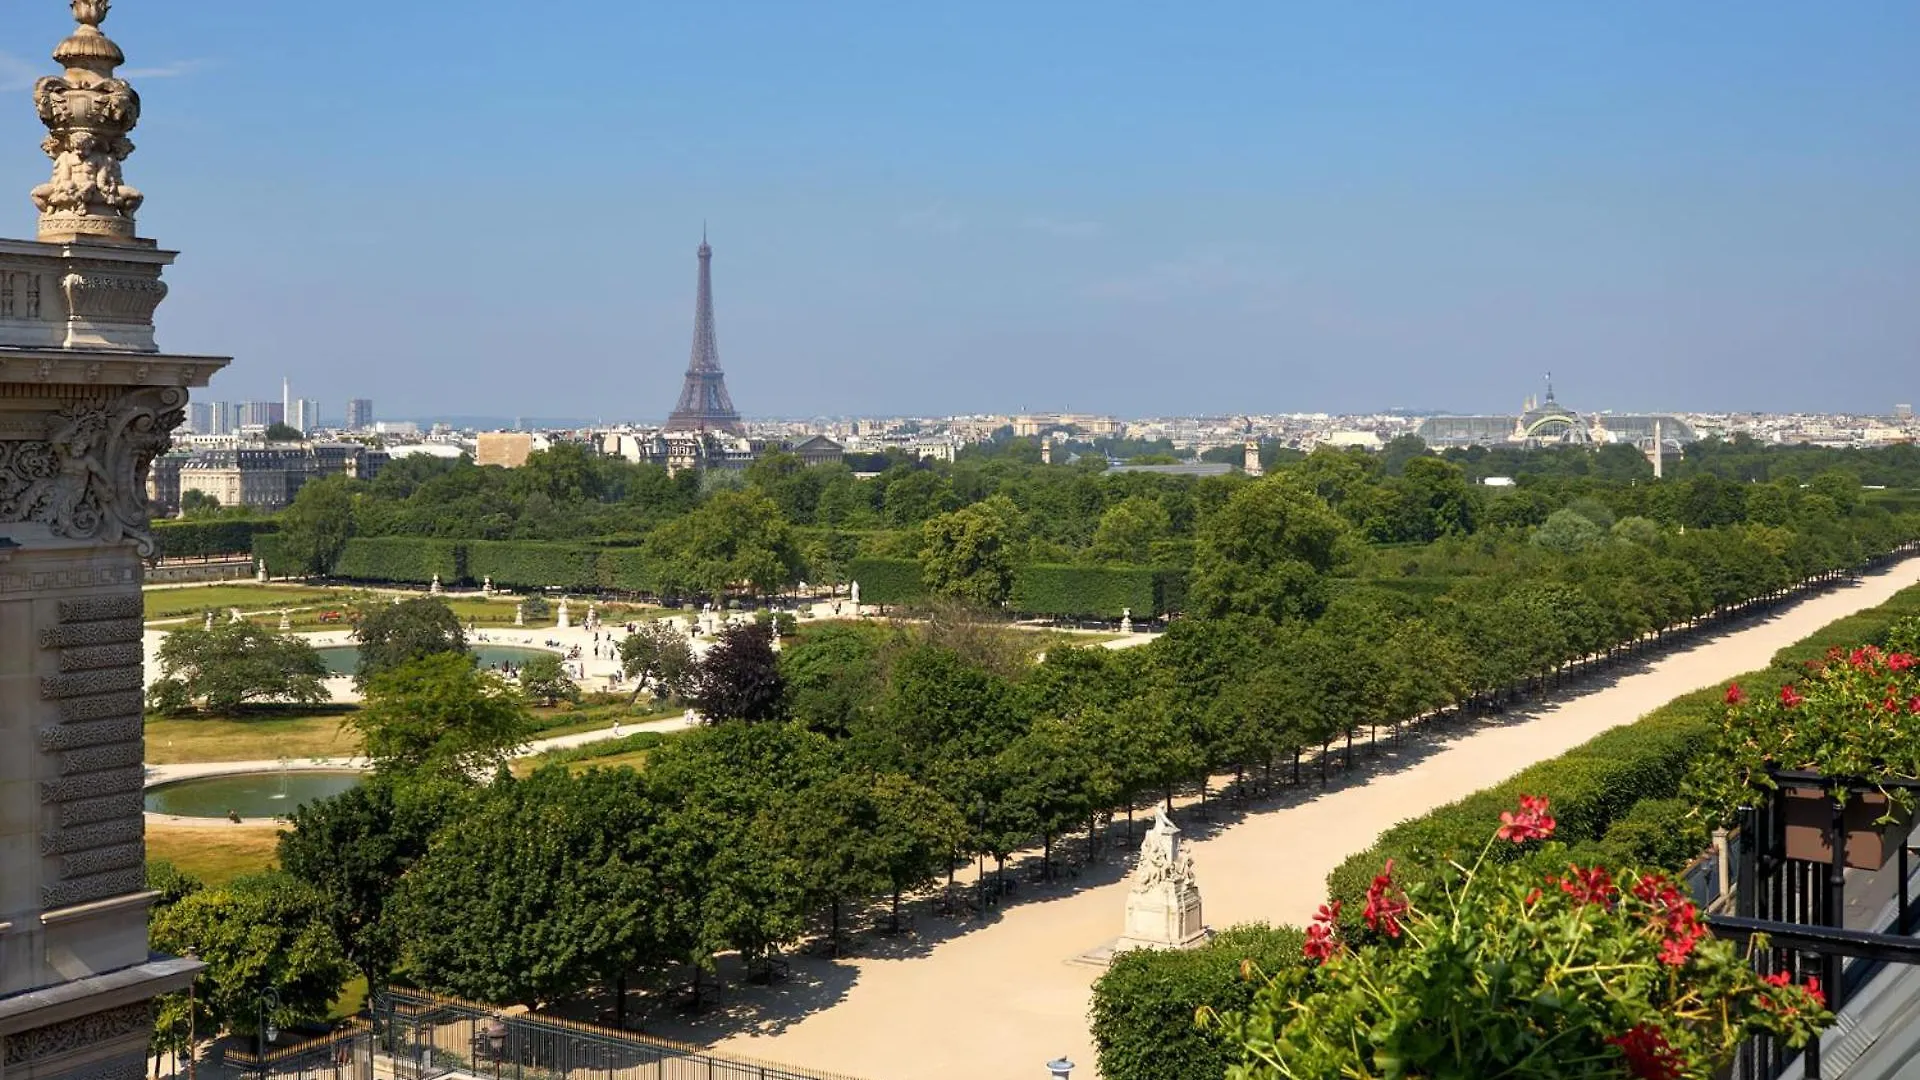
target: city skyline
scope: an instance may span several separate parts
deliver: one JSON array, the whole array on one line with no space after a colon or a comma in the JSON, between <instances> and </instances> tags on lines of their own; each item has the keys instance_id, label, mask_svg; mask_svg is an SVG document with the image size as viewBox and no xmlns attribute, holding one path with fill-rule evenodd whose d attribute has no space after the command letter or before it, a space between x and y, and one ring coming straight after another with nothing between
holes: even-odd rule
<instances>
[{"instance_id":1,"label":"city skyline","mask_svg":"<svg viewBox=\"0 0 1920 1080\"><path fill-rule=\"evenodd\" d=\"M222 398L271 400L281 371L328 403L371 394L391 413L660 414L685 372L685 250L704 216L728 254L728 370L751 415L930 414L1058 409L1126 414L1504 408L1541 368L1567 370L1590 409L1871 411L1913 398L1920 315L1904 302L1920 279L1920 122L1900 107L1920 86L1898 43L1913 39L1920 11L1889 3L1822 11L1763 3L1731 19L1703 10L1556 11L1507 4L1308 11L1222 3L1181 17L1068 4L1039 13L984 3L961 16L860 4L805 16L778 8L601 12L601 31L634 54L619 70L578 70L575 33L484 2L452 24L431 9L365 9L383 33L361 37L354 0L339 8L121 5L115 29L135 54L150 116L133 178L151 195L142 230L189 253L172 271L166 347L236 353L251 362L215 384ZM586 168L618 215L555 229L565 173ZM598 122L561 106L579 93L621 103L629 138L591 139ZM0 57L0 88L21 94L38 52L19 44ZM0 112L0 138L37 140L25 108ZM15 159L0 180L31 187L40 165ZM421 61L399 44L426 33L447 46ZM207 183L258 168L273 184ZM439 93L414 99L421 63ZM1846 380L1793 377L1845 367Z\"/></svg>"}]
</instances>

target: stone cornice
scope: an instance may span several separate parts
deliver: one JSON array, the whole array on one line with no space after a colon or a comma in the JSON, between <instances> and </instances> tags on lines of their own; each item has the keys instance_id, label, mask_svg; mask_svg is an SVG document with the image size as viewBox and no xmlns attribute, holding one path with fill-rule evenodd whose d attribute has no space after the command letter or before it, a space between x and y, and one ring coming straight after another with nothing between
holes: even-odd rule
<instances>
[{"instance_id":1,"label":"stone cornice","mask_svg":"<svg viewBox=\"0 0 1920 1080\"><path fill-rule=\"evenodd\" d=\"M160 248L151 240L138 240L128 243L105 244L74 242L63 243L9 238L0 238L0 255L47 259L105 259L122 262L170 265L179 252Z\"/></svg>"},{"instance_id":2,"label":"stone cornice","mask_svg":"<svg viewBox=\"0 0 1920 1080\"><path fill-rule=\"evenodd\" d=\"M35 349L0 346L0 384L100 386L152 386L205 387L215 373L232 362L230 357L132 352L87 351L55 348Z\"/></svg>"}]
</instances>

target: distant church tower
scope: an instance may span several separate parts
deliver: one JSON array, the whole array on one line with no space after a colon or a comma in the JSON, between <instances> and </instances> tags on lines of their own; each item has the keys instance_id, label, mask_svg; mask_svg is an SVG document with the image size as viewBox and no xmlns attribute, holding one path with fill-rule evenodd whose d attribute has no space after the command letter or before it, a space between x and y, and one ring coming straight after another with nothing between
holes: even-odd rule
<instances>
[{"instance_id":1,"label":"distant church tower","mask_svg":"<svg viewBox=\"0 0 1920 1080\"><path fill-rule=\"evenodd\" d=\"M710 265L712 253L703 229L702 243L698 249L698 279L693 341L690 361L678 402L665 427L673 431L719 431L737 435L745 433L740 418L730 399L718 359L712 302Z\"/></svg>"},{"instance_id":2,"label":"distant church tower","mask_svg":"<svg viewBox=\"0 0 1920 1080\"><path fill-rule=\"evenodd\" d=\"M1244 461L1243 470L1246 475L1253 477L1262 477L1264 472L1260 457L1260 449L1258 441L1253 439L1247 439L1244 446Z\"/></svg>"}]
</instances>

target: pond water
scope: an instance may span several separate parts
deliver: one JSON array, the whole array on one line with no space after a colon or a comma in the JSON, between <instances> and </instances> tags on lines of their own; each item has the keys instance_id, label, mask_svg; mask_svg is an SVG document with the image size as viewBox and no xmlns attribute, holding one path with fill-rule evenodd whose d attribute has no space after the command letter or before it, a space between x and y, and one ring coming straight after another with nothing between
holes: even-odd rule
<instances>
[{"instance_id":1,"label":"pond water","mask_svg":"<svg viewBox=\"0 0 1920 1080\"><path fill-rule=\"evenodd\" d=\"M337 795L360 785L364 775L356 772L311 770L277 770L270 772L243 773L177 781L149 788L145 793L145 809L150 812L196 817L226 817L231 810L244 818L281 817L292 813L298 806Z\"/></svg>"},{"instance_id":2,"label":"pond water","mask_svg":"<svg viewBox=\"0 0 1920 1080\"><path fill-rule=\"evenodd\" d=\"M553 655L550 651L535 648L487 644L475 644L468 651L476 656L482 666L490 668L503 663L518 667L531 658L542 655ZM357 670L359 655L357 645L320 647L316 649L326 666L331 676L352 676Z\"/></svg>"}]
</instances>

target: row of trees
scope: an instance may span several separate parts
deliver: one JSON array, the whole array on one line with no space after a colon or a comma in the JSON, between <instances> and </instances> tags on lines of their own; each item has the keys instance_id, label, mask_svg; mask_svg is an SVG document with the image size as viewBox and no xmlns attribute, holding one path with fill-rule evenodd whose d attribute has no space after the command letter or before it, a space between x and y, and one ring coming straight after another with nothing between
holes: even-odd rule
<instances>
[{"instance_id":1,"label":"row of trees","mask_svg":"<svg viewBox=\"0 0 1920 1080\"><path fill-rule=\"evenodd\" d=\"M1203 594L1210 616L1179 620L1153 645L1128 651L1055 647L1034 663L1028 641L949 610L910 628L866 624L813 626L777 657L763 628L733 627L705 662L694 666L666 634L634 634L622 647L629 672L660 690L694 695L709 725L656 750L643 771L552 769L477 785L470 776L497 756L445 752L484 730L447 703L469 698L429 656L392 672L419 694L392 718L406 738L379 748L380 776L360 791L300 810L282 844L281 865L302 887L340 955L374 980L391 976L486 1001L541 1003L676 970L710 971L720 952L739 952L753 969L817 924L837 933L848 912L914 892L976 854L1002 867L1011 853L1038 844L1049 867L1066 837L1094 843L1100 821L1232 772L1259 787L1299 777L1302 754L1318 749L1317 774L1374 729L1537 684L1584 660L1639 646L1652 634L1785 589L1795 580L1796 533L1757 526L1623 536L1572 554L1508 540L1516 571L1465 578L1433 598L1377 586L1300 588L1333 531L1327 507L1267 501L1299 493L1279 483L1246 487L1221 515L1259 521L1267 539L1222 563L1234 583ZM401 701L377 676L369 687Z\"/></svg>"},{"instance_id":2,"label":"row of trees","mask_svg":"<svg viewBox=\"0 0 1920 1080\"><path fill-rule=\"evenodd\" d=\"M1097 464L1042 466L1013 451L1017 442L952 463L891 461L880 474L862 478L843 466L805 466L789 454L771 453L741 472L668 475L663 469L603 458L570 443L532 455L524 468L508 470L419 457L393 462L371 483L335 478L306 485L280 521L290 570L324 575L336 568L349 536L585 541L633 551L659 593L714 595L735 588L770 594L801 580L841 582L853 558L919 558L933 592L990 604L1005 601L1012 566L1035 563L1188 567L1204 555L1206 521L1250 481L1239 474L1203 478L1103 472ZM1377 453L1327 448L1276 463L1273 472L1324 501L1357 541L1396 544L1537 528L1574 501L1591 500L1616 518L1642 517L1664 528L1708 528L1734 524L1797 525L1803 518L1846 517L1862 508L1861 471L1920 485L1920 468L1902 448L1842 453L1798 448L1765 452L1706 443L1689 452L1715 467L1675 468L1684 475L1655 484L1644 459L1629 448L1429 452L1410 436ZM1490 488L1471 482L1498 466L1530 463L1516 488Z\"/></svg>"}]
</instances>

